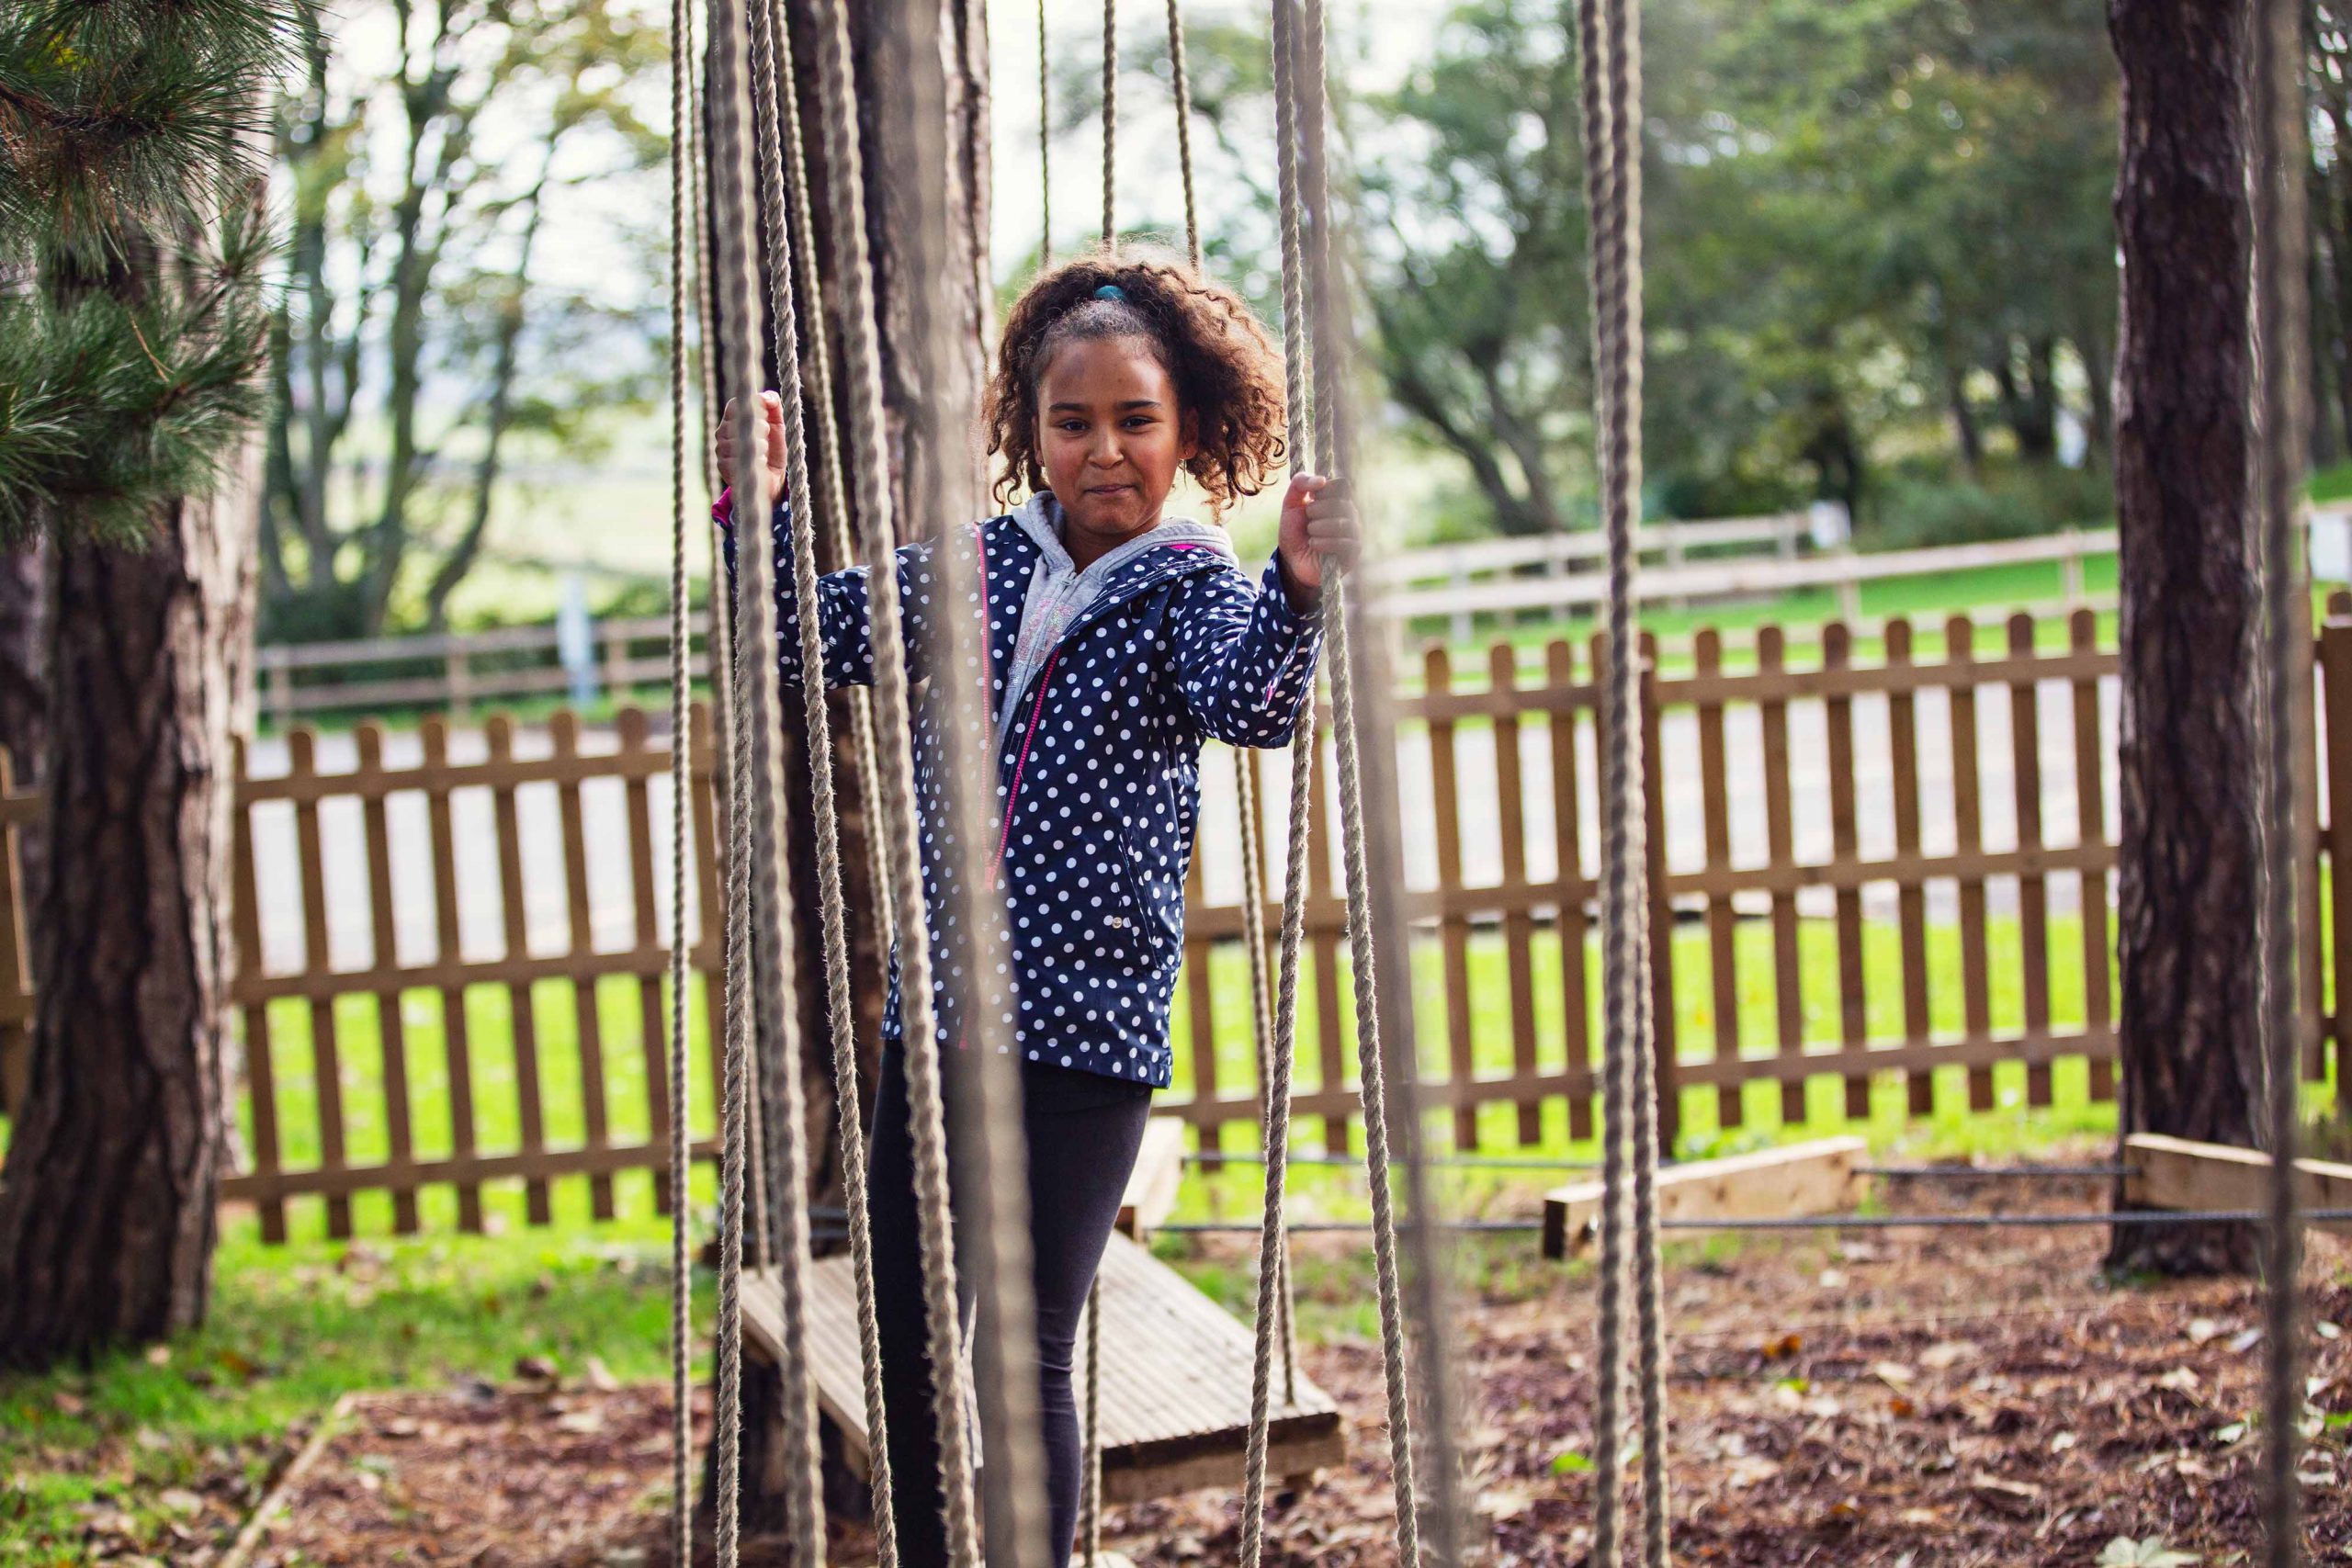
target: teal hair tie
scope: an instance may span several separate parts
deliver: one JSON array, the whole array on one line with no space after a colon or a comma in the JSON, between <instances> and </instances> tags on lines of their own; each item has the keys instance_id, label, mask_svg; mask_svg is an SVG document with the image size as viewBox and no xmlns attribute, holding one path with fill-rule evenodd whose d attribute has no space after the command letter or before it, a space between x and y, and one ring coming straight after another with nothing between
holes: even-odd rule
<instances>
[{"instance_id":1,"label":"teal hair tie","mask_svg":"<svg viewBox=\"0 0 2352 1568\"><path fill-rule=\"evenodd\" d=\"M1101 286L1093 291L1092 298L1096 299L1114 301L1123 303L1128 302L1128 297L1123 288L1115 283L1107 283Z\"/></svg>"}]
</instances>

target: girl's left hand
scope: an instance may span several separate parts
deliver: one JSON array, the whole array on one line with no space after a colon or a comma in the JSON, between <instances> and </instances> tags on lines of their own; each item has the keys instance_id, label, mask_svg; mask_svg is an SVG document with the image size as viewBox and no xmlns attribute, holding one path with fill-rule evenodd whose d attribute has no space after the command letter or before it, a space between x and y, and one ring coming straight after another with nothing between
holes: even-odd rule
<instances>
[{"instance_id":1,"label":"girl's left hand","mask_svg":"<svg viewBox=\"0 0 2352 1568\"><path fill-rule=\"evenodd\" d=\"M1323 561L1327 557L1343 568L1352 568L1360 554L1362 538L1361 525L1356 508L1342 486L1320 475L1302 474L1293 477L1283 502L1279 528L1278 549L1288 582L1300 592L1319 592L1323 580Z\"/></svg>"}]
</instances>

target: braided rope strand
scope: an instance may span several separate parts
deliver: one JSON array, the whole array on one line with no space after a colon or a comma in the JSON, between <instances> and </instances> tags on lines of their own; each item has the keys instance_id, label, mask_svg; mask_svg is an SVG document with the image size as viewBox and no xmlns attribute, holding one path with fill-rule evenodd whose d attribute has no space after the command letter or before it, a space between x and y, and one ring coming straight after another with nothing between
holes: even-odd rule
<instances>
[{"instance_id":1,"label":"braided rope strand","mask_svg":"<svg viewBox=\"0 0 2352 1568\"><path fill-rule=\"evenodd\" d=\"M1629 734L1627 795L1617 803L1628 821L1628 903L1620 913L1632 925L1634 964L1628 980L1634 994L1631 1157L1636 1378L1642 1437L1643 1556L1647 1568L1666 1568L1669 1556L1670 1507L1665 1411L1665 1374L1657 1174L1658 1159L1658 1082L1651 996L1651 944L1643 738L1637 728ZM1609 238L1618 251L1613 275L1615 326L1610 377L1614 387L1608 415L1608 438L1617 452L1611 471L1629 547L1623 581L1611 575L1631 636L1638 616L1632 544L1643 480L1642 422L1644 351L1641 147L1642 74L1639 0L1608 0L1611 164L1616 206ZM1639 669L1628 666L1627 680L1639 682Z\"/></svg>"},{"instance_id":2,"label":"braided rope strand","mask_svg":"<svg viewBox=\"0 0 2352 1568\"><path fill-rule=\"evenodd\" d=\"M727 1024L721 1079L720 1263L714 1430L718 1469L714 1546L718 1568L735 1568L740 1554L741 1318L740 1297L746 1145L746 1022L737 1003L737 978L747 956L741 950L740 889L750 871L745 847L746 777L739 765L731 770L729 884L729 946ZM716 145L712 167L719 264L729 330L723 345L728 376L740 387L757 384L757 355L752 322L757 307L756 268L746 240L752 175L749 121L751 110L746 19L739 6L713 0L709 23L717 95L714 108ZM734 478L739 503L755 519L765 514L766 500L756 399L738 400L733 432L740 469ZM746 725L738 722L738 746Z\"/></svg>"},{"instance_id":3,"label":"braided rope strand","mask_svg":"<svg viewBox=\"0 0 2352 1568\"><path fill-rule=\"evenodd\" d=\"M831 714L823 681L824 651L819 604L815 498L801 374L804 346L813 361L821 352L822 324L804 339L793 274L796 258L803 279L817 276L809 237L806 172L786 19L777 0L765 0L763 29L775 50L763 80L772 124L781 131L780 156L762 159L767 193L771 321L786 445L786 469L799 648L819 886L825 987L844 1205L850 1239L868 1438L869 1471L878 1563L888 1568L897 1562L897 1552L868 1213L864 1132L859 1114L858 1082ZM789 170L797 256L787 255L783 210L775 187L779 167ZM842 491L837 453L829 441L825 457L832 466L836 526ZM871 792L871 767L862 774Z\"/></svg>"},{"instance_id":4,"label":"braided rope strand","mask_svg":"<svg viewBox=\"0 0 2352 1568\"><path fill-rule=\"evenodd\" d=\"M1116 0L1103 0L1102 85L1102 150L1101 245L1106 253L1114 245L1116 237L1114 186L1117 120L1117 93L1118 49L1116 32Z\"/></svg>"},{"instance_id":5,"label":"braided rope strand","mask_svg":"<svg viewBox=\"0 0 2352 1568\"><path fill-rule=\"evenodd\" d=\"M907 705L905 653L897 579L891 491L878 437L884 412L847 11L842 0L824 0L820 9L819 68L820 123L835 207L833 225L850 414L847 425L868 581L883 822L899 947L902 1028L923 1257L927 1343L932 1356L933 1410L941 1447L943 1511L955 1568L971 1568L979 1562L971 1456L964 1423L964 1371L949 1208L944 1107L918 840Z\"/></svg>"},{"instance_id":6,"label":"braided rope strand","mask_svg":"<svg viewBox=\"0 0 2352 1568\"><path fill-rule=\"evenodd\" d=\"M2262 854L2258 928L2261 1033L2266 1067L2266 1128L2271 1157L2264 1237L2264 1562L2271 1568L2293 1568L2302 1558L2298 1462L2305 1395L2299 1352L2301 1345L2300 1284L2303 1243L2294 1158L2300 1136L2297 768L2298 689L2309 690L2301 665L2310 600L2295 540L2306 468L2308 259L2304 179L2301 6L2269 0L2256 6L2252 24L2255 295L2259 428L2257 558L2263 580L2261 801L2256 812Z\"/></svg>"},{"instance_id":7,"label":"braided rope strand","mask_svg":"<svg viewBox=\"0 0 2352 1568\"><path fill-rule=\"evenodd\" d=\"M1041 217L1040 267L1050 262L1053 253L1051 158L1052 135L1048 37L1046 0L1037 0L1038 89Z\"/></svg>"},{"instance_id":8,"label":"braided rope strand","mask_svg":"<svg viewBox=\"0 0 2352 1568\"><path fill-rule=\"evenodd\" d=\"M671 1280L672 1503L670 1536L673 1561L683 1564L690 1559L692 1480L690 1195L687 1002L691 974L686 922L688 815L693 789L690 626L687 576L686 430L687 186L695 177L690 124L688 0L673 0L671 15L671 107L670 379L673 507L670 684L672 707L671 936L666 1095L667 1176L671 1214Z\"/></svg>"},{"instance_id":9,"label":"braided rope strand","mask_svg":"<svg viewBox=\"0 0 2352 1568\"><path fill-rule=\"evenodd\" d=\"M1181 0L1167 0L1166 11L1187 247L1190 265L1197 274L1203 263L1191 130L1192 101Z\"/></svg>"},{"instance_id":10,"label":"braided rope strand","mask_svg":"<svg viewBox=\"0 0 2352 1568\"><path fill-rule=\"evenodd\" d=\"M1258 1568L1262 1559L1274 1345L1278 1335L1284 1342L1285 1404L1295 1406L1296 1395L1287 1314L1276 1317L1287 1292L1283 1197L1289 1144L1297 985L1304 931L1308 854L1307 819L1317 748L1317 711L1310 693L1293 733L1291 797L1274 1030L1266 1053L1263 1150L1265 1168L1254 1334L1251 1409L1246 1441L1240 1562L1243 1568Z\"/></svg>"},{"instance_id":11,"label":"braided rope strand","mask_svg":"<svg viewBox=\"0 0 2352 1568\"><path fill-rule=\"evenodd\" d=\"M1596 1464L1594 1563L1615 1568L1622 1521L1622 1319L1625 1247L1623 1197L1631 1089L1628 1043L1634 1031L1627 974L1634 960L1629 939L1630 781L1634 716L1631 640L1623 583L1630 580L1631 552L1613 445L1604 434L1598 443L1610 571L1602 713L1604 1048L1602 1081L1602 1185L1593 1453ZM1616 251L1602 231L1615 211L1607 87L1609 67L1601 0L1581 0L1578 7L1579 85L1587 207L1593 236L1587 262L1592 304L1595 422L1601 430L1611 427L1617 319L1612 312Z\"/></svg>"}]
</instances>

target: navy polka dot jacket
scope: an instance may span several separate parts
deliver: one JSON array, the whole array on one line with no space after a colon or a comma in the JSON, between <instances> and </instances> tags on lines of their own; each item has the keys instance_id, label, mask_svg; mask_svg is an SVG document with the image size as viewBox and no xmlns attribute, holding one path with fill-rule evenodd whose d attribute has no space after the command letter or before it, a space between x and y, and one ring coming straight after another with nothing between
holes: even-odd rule
<instances>
[{"instance_id":1,"label":"navy polka dot jacket","mask_svg":"<svg viewBox=\"0 0 2352 1568\"><path fill-rule=\"evenodd\" d=\"M1287 744L1301 704L1312 691L1320 621L1292 609L1276 559L1253 586L1220 530L1175 520L1097 564L1106 575L1046 651L1032 652L1021 691L1006 692L1032 588L1048 580L1039 570L1055 503L1046 496L1010 514L897 552L910 681L921 681L944 586L935 552L944 547L978 548L983 558L997 737L997 861L1014 978L1016 1047L1029 1058L1163 1088L1170 1084L1170 1007L1182 951L1186 878L1197 825L1199 760L1205 738L1261 749ZM934 994L943 1044L963 1038L952 981L961 959L942 947L940 913L959 863L942 784L944 708L937 684L923 687L913 717L925 895L934 946ZM873 682L866 568L821 577L819 605L829 687ZM788 685L801 682L797 599L787 569L776 576L780 666ZM894 955L884 1037L901 1038L898 967ZM792 558L787 513L780 505L771 521L779 564Z\"/></svg>"}]
</instances>

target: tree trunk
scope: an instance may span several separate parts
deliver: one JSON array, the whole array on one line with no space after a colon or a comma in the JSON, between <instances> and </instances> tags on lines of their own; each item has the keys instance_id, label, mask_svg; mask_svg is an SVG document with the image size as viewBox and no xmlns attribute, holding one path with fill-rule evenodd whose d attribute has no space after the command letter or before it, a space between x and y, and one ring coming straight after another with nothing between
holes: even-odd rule
<instances>
[{"instance_id":1,"label":"tree trunk","mask_svg":"<svg viewBox=\"0 0 2352 1568\"><path fill-rule=\"evenodd\" d=\"M2115 211L2123 260L2117 380L2116 484L2121 542L2120 1128L2241 1145L2260 1144L2256 833L2254 635L2259 603L2252 539L2249 282L2251 220L2244 170L2245 11L2238 0L2109 0L2110 31L2121 67L2121 154ZM2250 1270L2257 1239L2250 1226L2115 1226L2107 1260L2114 1269L2183 1274Z\"/></svg>"},{"instance_id":2,"label":"tree trunk","mask_svg":"<svg viewBox=\"0 0 2352 1568\"><path fill-rule=\"evenodd\" d=\"M958 45L948 63L947 137L962 165L964 199L946 216L956 264L946 276L920 276L907 260L902 190L914 189L912 114L943 110L860 91L860 137L884 375L886 434L899 539L915 539L969 518L911 518L904 506L910 466L931 462L977 479L981 459L976 418L988 369L984 334L994 312L988 262L989 197L988 57L984 17L978 0L892 0L892 4L935 4L942 8L941 31ZM813 1203L839 1203L840 1160L828 1026L825 1016L810 802L804 793L787 790L786 807L797 923L803 1084ZM857 1033L868 1082L876 1059L888 959L878 923L884 890L872 886L848 702L831 703L836 784L842 819L843 892L849 908ZM803 338L822 330L831 351L837 419L849 417L828 193L832 178L818 132L817 17L809 0L787 0L784 12L790 33L807 145L824 313L811 314L803 286L800 325ZM775 1459L772 1390L751 1390L748 1373L742 1459L742 1521L747 1534L783 1525L783 1478ZM909 73L888 57L893 28L888 6L864 6L850 11L857 82L906 81ZM968 324L968 351L941 364L908 352L919 289ZM926 408L947 411L944 423L975 432L969 449L953 454L910 450L904 434ZM783 714L787 779L806 777L806 768L793 765L806 741L799 702L788 698ZM715 1460L706 1457L703 1510L707 1517ZM820 527L820 566L847 564L827 558ZM970 482L944 487L951 493L971 493ZM722 400L742 389L720 387Z\"/></svg>"},{"instance_id":3,"label":"tree trunk","mask_svg":"<svg viewBox=\"0 0 2352 1568\"><path fill-rule=\"evenodd\" d=\"M0 1191L0 1364L34 1368L186 1329L202 1320L209 1292L218 1185L228 1155L228 998L233 953L231 931L232 739L250 686L254 515L262 446L250 438L213 498L166 502L146 554L73 546L57 552L47 765L51 876L34 924L35 1023L30 1091L14 1129Z\"/></svg>"}]
</instances>

